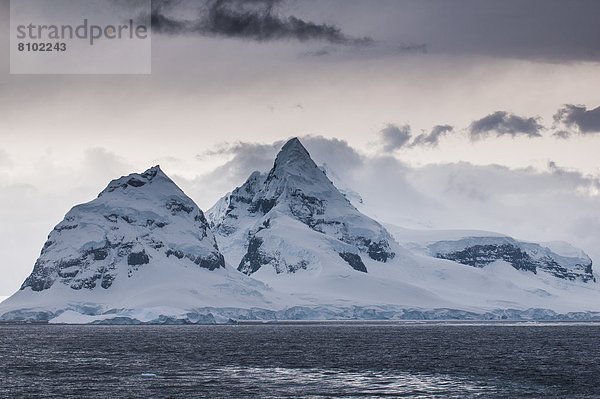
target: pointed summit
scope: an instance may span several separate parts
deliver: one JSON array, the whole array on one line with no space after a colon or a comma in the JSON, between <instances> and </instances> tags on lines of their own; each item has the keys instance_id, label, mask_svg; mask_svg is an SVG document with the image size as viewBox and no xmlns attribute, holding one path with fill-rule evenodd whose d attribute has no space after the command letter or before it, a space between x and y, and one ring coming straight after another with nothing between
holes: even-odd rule
<instances>
[{"instance_id":1,"label":"pointed summit","mask_svg":"<svg viewBox=\"0 0 600 399\"><path fill-rule=\"evenodd\" d=\"M280 151L279 155L286 154L287 154L295 152L306 154L304 155L309 156L308 152L304 146L302 144L298 137L294 137L287 141L283 146Z\"/></svg>"},{"instance_id":2,"label":"pointed summit","mask_svg":"<svg viewBox=\"0 0 600 399\"><path fill-rule=\"evenodd\" d=\"M109 288L117 281L126 280L149 267L170 268L188 264L211 270L224 267L224 259L217 246L216 241L201 210L159 167L155 166L142 173L134 173L111 181L95 200L75 207L69 211L62 222L50 233L31 274L22 285L21 290L28 288L34 291L44 291L56 285L70 288L74 290Z\"/></svg>"},{"instance_id":3,"label":"pointed summit","mask_svg":"<svg viewBox=\"0 0 600 399\"><path fill-rule=\"evenodd\" d=\"M274 166L275 169L280 168L288 168L294 166L313 167L317 167L306 148L302 144L298 138L292 138L284 145L278 154L275 161Z\"/></svg>"},{"instance_id":4,"label":"pointed summit","mask_svg":"<svg viewBox=\"0 0 600 399\"><path fill-rule=\"evenodd\" d=\"M281 184L301 186L306 190L310 185L314 188L321 186L318 190L325 189L327 192L332 184L325 174L316 164L298 138L292 138L281 149L276 158L273 167L267 177L266 184L271 186ZM266 196L276 196L281 193L281 189L275 189Z\"/></svg>"},{"instance_id":5,"label":"pointed summit","mask_svg":"<svg viewBox=\"0 0 600 399\"><path fill-rule=\"evenodd\" d=\"M265 213L280 202L290 201L294 202L300 197L313 205L320 202L311 199L327 200L330 204L337 203L342 207L351 206L347 200L335 187L323 171L316 164L298 138L293 138L284 145L275 160L273 167L267 176L259 198L254 199L254 208Z\"/></svg>"},{"instance_id":6,"label":"pointed summit","mask_svg":"<svg viewBox=\"0 0 600 399\"><path fill-rule=\"evenodd\" d=\"M393 258L400 249L391 236L379 223L360 213L336 187L316 164L298 138L293 138L286 143L277 156L272 168L265 179L262 174L254 173L246 183L221 200L209 211L222 249L233 263L239 262L238 270L248 274L256 273L266 265L270 265L277 274L294 272L307 269L332 268L341 267L343 271L349 267L360 272L368 272L361 256L366 256L376 261L383 262Z\"/></svg>"}]
</instances>

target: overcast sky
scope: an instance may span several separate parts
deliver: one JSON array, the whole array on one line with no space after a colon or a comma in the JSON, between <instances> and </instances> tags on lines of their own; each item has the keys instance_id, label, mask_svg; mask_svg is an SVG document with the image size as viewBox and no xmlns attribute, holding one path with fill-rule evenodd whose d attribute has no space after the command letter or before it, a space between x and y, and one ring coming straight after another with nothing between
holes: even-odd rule
<instances>
[{"instance_id":1,"label":"overcast sky","mask_svg":"<svg viewBox=\"0 0 600 399\"><path fill-rule=\"evenodd\" d=\"M48 233L73 205L93 199L113 178L158 164L205 210L221 196L243 182L253 169L268 169L283 139L301 136L318 163L327 163L345 183L361 194L379 219L402 225L495 230L529 240L566 240L580 246L600 262L600 161L600 63L600 1L486 1L316 0L274 1L153 1L152 74L135 76L10 76L8 58L3 56L0 68L0 270L0 295L13 293L30 272ZM9 1L0 0L0 52L8 54Z\"/></svg>"}]
</instances>

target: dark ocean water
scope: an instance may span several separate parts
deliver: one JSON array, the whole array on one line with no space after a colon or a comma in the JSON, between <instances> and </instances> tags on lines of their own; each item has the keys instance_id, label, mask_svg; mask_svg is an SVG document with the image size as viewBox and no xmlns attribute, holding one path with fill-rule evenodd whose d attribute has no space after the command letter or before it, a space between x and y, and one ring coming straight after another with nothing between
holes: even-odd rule
<instances>
[{"instance_id":1,"label":"dark ocean water","mask_svg":"<svg viewBox=\"0 0 600 399\"><path fill-rule=\"evenodd\" d=\"M600 325L455 325L339 324L332 325L148 326L0 326L0 398L244 398L249 397L272 398L366 398L395 397L420 398L600 398Z\"/></svg>"}]
</instances>

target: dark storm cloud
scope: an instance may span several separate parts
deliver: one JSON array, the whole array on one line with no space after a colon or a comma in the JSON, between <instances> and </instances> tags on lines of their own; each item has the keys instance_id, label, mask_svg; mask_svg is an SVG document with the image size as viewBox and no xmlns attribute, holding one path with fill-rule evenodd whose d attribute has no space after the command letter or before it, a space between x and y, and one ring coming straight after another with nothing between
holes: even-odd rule
<instances>
[{"instance_id":1,"label":"dark storm cloud","mask_svg":"<svg viewBox=\"0 0 600 399\"><path fill-rule=\"evenodd\" d=\"M431 52L439 52L458 55L469 54L547 61L600 60L600 25L597 20L600 13L600 2L596 0L579 0L575 1L559 0L505 0L501 1L485 0L460 0L448 1L426 0L410 2L381 1L390 9L384 11L380 10L379 16L393 13L398 20L394 36L400 40L410 39L427 43Z\"/></svg>"},{"instance_id":2,"label":"dark storm cloud","mask_svg":"<svg viewBox=\"0 0 600 399\"><path fill-rule=\"evenodd\" d=\"M497 111L473 122L469 127L469 131L472 139L479 139L494 134L498 137L508 135L513 137L520 136L526 136L531 138L536 137L541 137L540 131L545 128L538 122L540 118L530 117L523 117L503 111Z\"/></svg>"},{"instance_id":3,"label":"dark storm cloud","mask_svg":"<svg viewBox=\"0 0 600 399\"><path fill-rule=\"evenodd\" d=\"M579 105L567 104L556 112L554 119L555 124L563 126L566 129L555 132L554 135L560 138L567 138L574 132L582 134L589 134L600 133L600 107L588 110L586 106Z\"/></svg>"},{"instance_id":4,"label":"dark storm cloud","mask_svg":"<svg viewBox=\"0 0 600 399\"><path fill-rule=\"evenodd\" d=\"M415 138L411 144L411 147L419 146L423 146L436 147L439 143L440 138L448 133L453 132L453 126L447 125L437 125L432 128L431 132L427 133L423 133L419 135Z\"/></svg>"},{"instance_id":5,"label":"dark storm cloud","mask_svg":"<svg viewBox=\"0 0 600 399\"><path fill-rule=\"evenodd\" d=\"M408 145L410 140L412 136L411 129L409 125L399 126L393 124L389 124L380 131L380 141L382 145L382 149L386 152L392 152L396 150L400 149Z\"/></svg>"},{"instance_id":6,"label":"dark storm cloud","mask_svg":"<svg viewBox=\"0 0 600 399\"><path fill-rule=\"evenodd\" d=\"M198 35L235 38L259 41L286 40L294 40L303 41L316 40L325 41L333 44L354 45L368 45L374 41L368 37L356 38L346 35L339 27L329 24L322 24L304 20L293 15L287 16L278 13L282 0L206 0L201 3L201 7L193 9L188 2L169 0L154 0L151 19L153 30L159 34L176 35L194 34ZM186 19L175 16L177 12L187 8L192 11L192 19Z\"/></svg>"}]
</instances>

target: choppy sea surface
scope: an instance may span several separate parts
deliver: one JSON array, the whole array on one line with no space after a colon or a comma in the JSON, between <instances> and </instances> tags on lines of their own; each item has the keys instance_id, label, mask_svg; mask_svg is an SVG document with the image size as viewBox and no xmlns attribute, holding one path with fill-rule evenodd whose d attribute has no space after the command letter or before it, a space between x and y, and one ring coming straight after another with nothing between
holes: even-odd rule
<instances>
[{"instance_id":1,"label":"choppy sea surface","mask_svg":"<svg viewBox=\"0 0 600 399\"><path fill-rule=\"evenodd\" d=\"M591 323L574 325L556 324L537 325L523 324L407 324L330 323L322 324L204 326L0 326L0 398L338 398L600 398L600 325Z\"/></svg>"}]
</instances>

